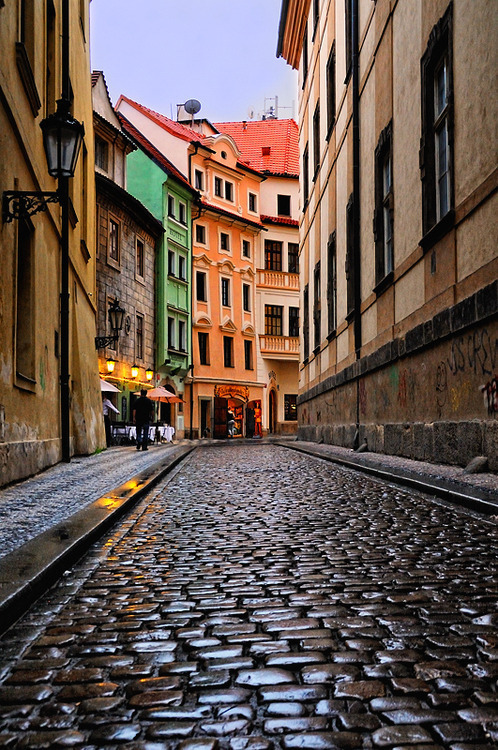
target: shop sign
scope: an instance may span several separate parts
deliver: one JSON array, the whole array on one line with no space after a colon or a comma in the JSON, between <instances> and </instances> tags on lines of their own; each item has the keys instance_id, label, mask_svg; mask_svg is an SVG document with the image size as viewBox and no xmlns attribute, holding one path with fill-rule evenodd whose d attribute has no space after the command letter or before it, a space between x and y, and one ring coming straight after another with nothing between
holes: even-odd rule
<instances>
[{"instance_id":1,"label":"shop sign","mask_svg":"<svg viewBox=\"0 0 498 750\"><path fill-rule=\"evenodd\" d=\"M247 402L249 397L249 390L248 386L240 386L227 384L227 385L221 384L215 386L215 390L214 393L215 397L223 398L227 399L229 398L233 398L241 400Z\"/></svg>"}]
</instances>

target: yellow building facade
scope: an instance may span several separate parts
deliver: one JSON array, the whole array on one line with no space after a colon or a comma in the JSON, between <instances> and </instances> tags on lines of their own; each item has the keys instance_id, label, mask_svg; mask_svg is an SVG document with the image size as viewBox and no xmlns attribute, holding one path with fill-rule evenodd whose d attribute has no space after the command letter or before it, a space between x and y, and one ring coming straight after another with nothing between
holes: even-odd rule
<instances>
[{"instance_id":1,"label":"yellow building facade","mask_svg":"<svg viewBox=\"0 0 498 750\"><path fill-rule=\"evenodd\" d=\"M372 450L425 460L465 465L473 456L486 455L490 469L498 469L497 290L497 186L495 78L498 46L495 4L488 0L439 0L429 3L422 0L283 0L277 52L299 71L301 180L300 258L302 335L298 413L300 438L354 447L366 444Z\"/></svg>"},{"instance_id":2,"label":"yellow building facade","mask_svg":"<svg viewBox=\"0 0 498 750\"><path fill-rule=\"evenodd\" d=\"M30 217L10 220L6 205L0 225L0 241L4 280L0 289L0 481L3 485L27 476L61 460L61 326L60 305L61 283L61 209L57 203L50 203L46 210ZM86 128L74 176L69 182L69 448L71 454L89 454L105 444L95 338L95 202L92 109L89 61L89 2L69 1L69 73L73 95L71 114ZM55 112L62 86L62 57L61 42L63 1L28 0L0 3L0 134L0 191L56 191L57 183L48 173L39 122Z\"/></svg>"}]
</instances>

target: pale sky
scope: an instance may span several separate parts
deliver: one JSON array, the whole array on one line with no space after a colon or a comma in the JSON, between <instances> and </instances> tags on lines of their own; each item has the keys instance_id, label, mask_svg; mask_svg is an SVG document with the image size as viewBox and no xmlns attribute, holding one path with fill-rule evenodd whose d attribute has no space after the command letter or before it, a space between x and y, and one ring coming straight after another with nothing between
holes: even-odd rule
<instances>
[{"instance_id":1,"label":"pale sky","mask_svg":"<svg viewBox=\"0 0 498 750\"><path fill-rule=\"evenodd\" d=\"M275 104L274 97L278 97L279 118L297 117L297 75L282 58L276 59L281 0L92 0L90 8L91 20L91 64L93 70L103 70L113 104L123 94L176 120L176 105L192 98L201 101L202 108L197 116L216 122L249 120L251 109L259 120L265 108Z\"/></svg>"}]
</instances>

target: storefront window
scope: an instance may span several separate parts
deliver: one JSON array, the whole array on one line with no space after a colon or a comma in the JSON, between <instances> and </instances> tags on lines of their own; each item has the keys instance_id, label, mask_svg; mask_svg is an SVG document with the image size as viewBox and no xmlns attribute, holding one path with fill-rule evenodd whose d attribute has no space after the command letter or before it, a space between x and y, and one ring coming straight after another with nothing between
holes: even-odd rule
<instances>
[{"instance_id":1,"label":"storefront window","mask_svg":"<svg viewBox=\"0 0 498 750\"><path fill-rule=\"evenodd\" d=\"M297 421L297 394L284 394L284 421Z\"/></svg>"}]
</instances>

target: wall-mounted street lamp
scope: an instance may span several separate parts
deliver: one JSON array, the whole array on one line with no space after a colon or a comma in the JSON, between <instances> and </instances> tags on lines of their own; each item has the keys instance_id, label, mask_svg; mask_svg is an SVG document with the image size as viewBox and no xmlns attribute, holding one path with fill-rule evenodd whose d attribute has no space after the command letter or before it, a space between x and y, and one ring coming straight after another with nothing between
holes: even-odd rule
<instances>
[{"instance_id":1,"label":"wall-mounted street lamp","mask_svg":"<svg viewBox=\"0 0 498 750\"><path fill-rule=\"evenodd\" d=\"M113 334L106 336L99 336L95 337L95 348L98 349L104 348L116 342L119 336L119 332L122 330L125 313L125 309L121 308L117 299L110 303L108 314L110 326Z\"/></svg>"},{"instance_id":2,"label":"wall-mounted street lamp","mask_svg":"<svg viewBox=\"0 0 498 750\"><path fill-rule=\"evenodd\" d=\"M147 381L151 381L152 380L154 373L152 369L150 368L148 368L145 372Z\"/></svg>"},{"instance_id":3,"label":"wall-mounted street lamp","mask_svg":"<svg viewBox=\"0 0 498 750\"><path fill-rule=\"evenodd\" d=\"M109 358L106 362L108 374L114 372L116 362L113 358Z\"/></svg>"},{"instance_id":4,"label":"wall-mounted street lamp","mask_svg":"<svg viewBox=\"0 0 498 750\"><path fill-rule=\"evenodd\" d=\"M134 364L131 368L131 372L132 378L136 379L138 377L139 369L138 365Z\"/></svg>"},{"instance_id":5,"label":"wall-mounted street lamp","mask_svg":"<svg viewBox=\"0 0 498 750\"><path fill-rule=\"evenodd\" d=\"M40 124L43 134L43 140L49 175L58 179L73 177L84 133L84 126L72 117L69 110L69 102L61 98L57 104L57 111L43 120ZM30 216L47 209L49 203L61 203L61 191L13 191L4 191L2 201L2 216L4 223Z\"/></svg>"}]
</instances>

